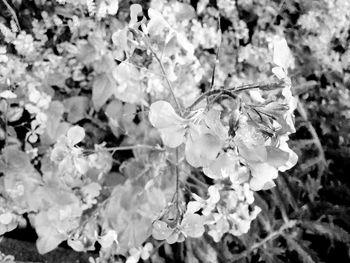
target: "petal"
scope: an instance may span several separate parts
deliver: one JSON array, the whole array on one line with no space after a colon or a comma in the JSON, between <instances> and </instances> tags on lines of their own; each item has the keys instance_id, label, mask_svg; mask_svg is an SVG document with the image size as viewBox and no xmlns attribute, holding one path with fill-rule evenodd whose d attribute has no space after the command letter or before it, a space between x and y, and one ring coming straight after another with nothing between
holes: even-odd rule
<instances>
[{"instance_id":1,"label":"petal","mask_svg":"<svg viewBox=\"0 0 350 263\"><path fill-rule=\"evenodd\" d=\"M294 63L292 54L285 39L280 37L275 37L274 41L273 42L273 50L274 48L273 55L273 59L274 63L280 67L284 68L285 70L293 66Z\"/></svg>"},{"instance_id":2,"label":"petal","mask_svg":"<svg viewBox=\"0 0 350 263\"><path fill-rule=\"evenodd\" d=\"M207 166L207 164L216 159L216 158L220 151L222 147L222 143L217 136L208 133L206 134L202 134L197 137L193 138L191 137L186 141L185 154L187 162L192 166L195 167Z\"/></svg>"},{"instance_id":3,"label":"petal","mask_svg":"<svg viewBox=\"0 0 350 263\"><path fill-rule=\"evenodd\" d=\"M152 235L154 239L158 240L162 240L166 239L170 237L174 231L174 230L169 228L167 224L168 223L166 223L162 221L158 220L153 223Z\"/></svg>"},{"instance_id":4,"label":"petal","mask_svg":"<svg viewBox=\"0 0 350 263\"><path fill-rule=\"evenodd\" d=\"M210 178L215 179L222 179L236 172L237 168L236 164L238 160L238 156L234 156L228 153L224 152L225 153L221 153L213 162L212 161L208 167L204 167L203 170L204 174Z\"/></svg>"},{"instance_id":5,"label":"petal","mask_svg":"<svg viewBox=\"0 0 350 263\"><path fill-rule=\"evenodd\" d=\"M184 218L181 223L181 229L184 234L190 237L197 238L202 236L204 232L204 222L203 217L197 214L185 214Z\"/></svg>"},{"instance_id":6,"label":"petal","mask_svg":"<svg viewBox=\"0 0 350 263\"><path fill-rule=\"evenodd\" d=\"M252 177L250 181L250 187L253 191L257 191L265 189L268 189L274 186L274 184L272 180L278 177L278 170L272 166L266 163L252 163L254 164L249 164L250 170L251 168L251 173Z\"/></svg>"},{"instance_id":7,"label":"petal","mask_svg":"<svg viewBox=\"0 0 350 263\"><path fill-rule=\"evenodd\" d=\"M284 165L288 162L289 158L289 153L278 148L270 146L266 146L267 154L267 163L272 166L276 168L278 168Z\"/></svg>"},{"instance_id":8,"label":"petal","mask_svg":"<svg viewBox=\"0 0 350 263\"><path fill-rule=\"evenodd\" d=\"M158 129L165 128L173 126L178 126L182 125L186 123L185 119L181 118L175 111L171 104L165 101L157 101L150 106L149 119L152 125Z\"/></svg>"},{"instance_id":9,"label":"petal","mask_svg":"<svg viewBox=\"0 0 350 263\"><path fill-rule=\"evenodd\" d=\"M164 144L165 145L171 148L175 148L179 146L185 141L185 137L186 129L182 127L176 126L172 126L170 127L159 129L159 130L162 140Z\"/></svg>"},{"instance_id":10,"label":"petal","mask_svg":"<svg viewBox=\"0 0 350 263\"><path fill-rule=\"evenodd\" d=\"M72 126L67 132L67 138L71 146L73 146L80 142L84 139L85 135L85 131L82 127L78 126Z\"/></svg>"},{"instance_id":11,"label":"petal","mask_svg":"<svg viewBox=\"0 0 350 263\"><path fill-rule=\"evenodd\" d=\"M284 79L287 75L286 73L282 67L276 67L272 68L272 71L278 79Z\"/></svg>"}]
</instances>

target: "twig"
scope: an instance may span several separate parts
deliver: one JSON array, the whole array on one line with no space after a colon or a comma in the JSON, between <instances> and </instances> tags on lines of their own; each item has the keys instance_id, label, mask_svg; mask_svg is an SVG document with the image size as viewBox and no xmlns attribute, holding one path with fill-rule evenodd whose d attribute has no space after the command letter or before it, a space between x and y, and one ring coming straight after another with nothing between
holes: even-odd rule
<instances>
[{"instance_id":1,"label":"twig","mask_svg":"<svg viewBox=\"0 0 350 263\"><path fill-rule=\"evenodd\" d=\"M297 222L298 221L292 220L290 220L282 225L279 229L271 233L266 237L260 241L254 244L248 249L241 253L234 256L234 258L229 262L235 262L238 260L248 256L250 253L264 245L268 242L273 240L284 234L284 230L285 231L295 226Z\"/></svg>"},{"instance_id":2,"label":"twig","mask_svg":"<svg viewBox=\"0 0 350 263\"><path fill-rule=\"evenodd\" d=\"M7 1L8 0L2 0L2 1L10 12L17 25L19 31L21 31L21 29L18 18L17 17L16 12L14 10Z\"/></svg>"}]
</instances>

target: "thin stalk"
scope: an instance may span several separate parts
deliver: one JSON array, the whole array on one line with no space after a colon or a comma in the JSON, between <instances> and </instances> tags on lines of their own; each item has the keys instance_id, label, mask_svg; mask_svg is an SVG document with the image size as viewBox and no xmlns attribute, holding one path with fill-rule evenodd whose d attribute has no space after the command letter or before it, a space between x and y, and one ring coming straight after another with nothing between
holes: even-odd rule
<instances>
[{"instance_id":1,"label":"thin stalk","mask_svg":"<svg viewBox=\"0 0 350 263\"><path fill-rule=\"evenodd\" d=\"M19 31L21 31L21 29L18 18L17 17L16 12L14 10L7 1L8 0L2 0L2 1L10 12L12 16L15 21Z\"/></svg>"},{"instance_id":2,"label":"thin stalk","mask_svg":"<svg viewBox=\"0 0 350 263\"><path fill-rule=\"evenodd\" d=\"M147 45L149 49L157 61L160 66L162 73L163 74L169 88L171 94L175 102L177 108L181 116L183 114L182 109L175 95L174 90L170 81L167 76L164 66L161 60L157 54L152 47L150 41L148 37L144 34L145 40L146 38Z\"/></svg>"},{"instance_id":3,"label":"thin stalk","mask_svg":"<svg viewBox=\"0 0 350 263\"><path fill-rule=\"evenodd\" d=\"M253 89L270 90L275 89L281 87L282 82L280 80L279 82L269 83L264 83L248 84L236 87L225 89L210 90L204 93L200 96L185 110L190 111L195 107L195 106L201 102L201 101L210 96L219 94L220 95L229 95L227 96L235 97L237 93L247 90Z\"/></svg>"}]
</instances>

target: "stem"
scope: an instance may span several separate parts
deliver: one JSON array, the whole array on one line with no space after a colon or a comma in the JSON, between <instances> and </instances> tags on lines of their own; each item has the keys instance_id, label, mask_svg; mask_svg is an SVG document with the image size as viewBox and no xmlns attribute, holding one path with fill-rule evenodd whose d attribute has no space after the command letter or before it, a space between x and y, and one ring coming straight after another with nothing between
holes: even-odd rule
<instances>
[{"instance_id":1,"label":"stem","mask_svg":"<svg viewBox=\"0 0 350 263\"><path fill-rule=\"evenodd\" d=\"M147 45L149 49L157 61L160 66L162 73L163 74L169 88L171 94L175 102L177 108L181 115L183 114L182 109L175 95L174 90L170 81L167 76L164 66L161 60L152 47L150 41L148 37L144 34L145 40L146 38Z\"/></svg>"},{"instance_id":2,"label":"stem","mask_svg":"<svg viewBox=\"0 0 350 263\"><path fill-rule=\"evenodd\" d=\"M151 258L159 249L161 247L166 243L166 240L162 240L164 241L159 242L157 245L150 254L149 258Z\"/></svg>"},{"instance_id":3,"label":"stem","mask_svg":"<svg viewBox=\"0 0 350 263\"><path fill-rule=\"evenodd\" d=\"M109 147L105 148L106 150L111 151L114 153L117 151L124 151L138 149L148 149L158 151L164 151L165 149L160 147L160 146L145 145L141 144L135 144L137 145L123 146L113 147ZM85 152L96 152L96 150L92 149L86 149Z\"/></svg>"},{"instance_id":4,"label":"stem","mask_svg":"<svg viewBox=\"0 0 350 263\"><path fill-rule=\"evenodd\" d=\"M114 152L119 151L123 151L137 149L147 149L154 150L163 151L164 149L158 146L147 145L137 144L135 145L125 146L111 147L106 149Z\"/></svg>"},{"instance_id":5,"label":"stem","mask_svg":"<svg viewBox=\"0 0 350 263\"><path fill-rule=\"evenodd\" d=\"M208 187L208 185L193 175L189 173L188 175L191 180L192 180L202 187L202 188L207 189Z\"/></svg>"},{"instance_id":6,"label":"stem","mask_svg":"<svg viewBox=\"0 0 350 263\"><path fill-rule=\"evenodd\" d=\"M210 90L204 93L199 97L185 110L190 111L194 108L194 107L207 97L218 94L221 95L227 95L231 97L236 98L236 93L238 93L247 90L253 89L270 90L275 89L280 87L284 83L281 81L277 81L279 82L268 83L264 83L248 84L236 87L225 89Z\"/></svg>"},{"instance_id":7,"label":"stem","mask_svg":"<svg viewBox=\"0 0 350 263\"><path fill-rule=\"evenodd\" d=\"M4 147L6 148L8 144L8 116L9 104L7 100L5 99L6 106L4 118L5 126L5 143Z\"/></svg>"},{"instance_id":8,"label":"stem","mask_svg":"<svg viewBox=\"0 0 350 263\"><path fill-rule=\"evenodd\" d=\"M10 12L13 17L13 18L15 21L19 31L21 31L21 29L18 18L17 17L16 12L14 10L7 1L8 0L2 0L2 1Z\"/></svg>"},{"instance_id":9,"label":"stem","mask_svg":"<svg viewBox=\"0 0 350 263\"><path fill-rule=\"evenodd\" d=\"M179 178L178 161L178 148L176 148L175 153L176 163L175 167L176 181L176 206L178 211L180 211L179 206Z\"/></svg>"}]
</instances>

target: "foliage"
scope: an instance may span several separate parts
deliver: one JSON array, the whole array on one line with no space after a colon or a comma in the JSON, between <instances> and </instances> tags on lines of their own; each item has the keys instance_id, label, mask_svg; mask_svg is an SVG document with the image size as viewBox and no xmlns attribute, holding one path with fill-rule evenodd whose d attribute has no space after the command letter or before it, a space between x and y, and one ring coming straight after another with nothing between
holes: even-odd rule
<instances>
[{"instance_id":1,"label":"foliage","mask_svg":"<svg viewBox=\"0 0 350 263\"><path fill-rule=\"evenodd\" d=\"M27 221L35 230L38 237L36 243L39 253L45 254L65 242L75 251L94 251L100 255L91 262L136 262L140 260L204 262L325 262L331 258L314 244L316 238L322 238L329 246L328 253L340 252L349 260L349 210L346 206L350 199L348 186L341 187L335 168L339 160L336 149L348 158L349 134L349 45L349 7L347 1L279 1L267 0L168 1L66 0L2 1L0 31L0 175L0 235L6 234ZM341 190L345 198L326 199Z\"/></svg>"}]
</instances>

